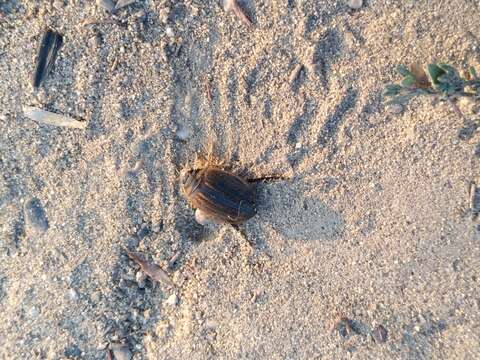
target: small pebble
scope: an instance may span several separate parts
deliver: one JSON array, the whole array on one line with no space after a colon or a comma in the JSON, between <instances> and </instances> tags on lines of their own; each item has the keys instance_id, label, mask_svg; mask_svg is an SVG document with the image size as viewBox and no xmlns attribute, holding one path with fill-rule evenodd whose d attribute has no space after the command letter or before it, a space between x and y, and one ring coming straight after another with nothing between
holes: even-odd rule
<instances>
[{"instance_id":1,"label":"small pebble","mask_svg":"<svg viewBox=\"0 0 480 360\"><path fill-rule=\"evenodd\" d=\"M184 142L188 140L191 136L191 131L187 128L184 126L179 126L178 130L176 132L176 136L179 140Z\"/></svg>"},{"instance_id":2,"label":"small pebble","mask_svg":"<svg viewBox=\"0 0 480 360\"><path fill-rule=\"evenodd\" d=\"M174 37L174 33L172 28L168 26L167 26L165 30L166 34L168 37L172 38Z\"/></svg>"},{"instance_id":3,"label":"small pebble","mask_svg":"<svg viewBox=\"0 0 480 360\"><path fill-rule=\"evenodd\" d=\"M69 289L68 292L68 298L69 296L70 300L75 301L78 299L78 295L76 291L73 289Z\"/></svg>"},{"instance_id":4,"label":"small pebble","mask_svg":"<svg viewBox=\"0 0 480 360\"><path fill-rule=\"evenodd\" d=\"M342 317L338 322L335 327L339 334L342 338L346 338L350 336L353 332L352 321L346 317Z\"/></svg>"},{"instance_id":5,"label":"small pebble","mask_svg":"<svg viewBox=\"0 0 480 360\"><path fill-rule=\"evenodd\" d=\"M144 272L140 270L141 271L137 271L136 276L136 280L139 288L145 288L145 283L147 276Z\"/></svg>"},{"instance_id":6,"label":"small pebble","mask_svg":"<svg viewBox=\"0 0 480 360\"><path fill-rule=\"evenodd\" d=\"M101 299L101 295L102 296L100 291L94 291L92 295L91 296L91 300L95 303L99 303Z\"/></svg>"},{"instance_id":7,"label":"small pebble","mask_svg":"<svg viewBox=\"0 0 480 360\"><path fill-rule=\"evenodd\" d=\"M461 261L458 259L457 259L453 261L452 265L453 271L458 272L460 270L461 266Z\"/></svg>"},{"instance_id":8,"label":"small pebble","mask_svg":"<svg viewBox=\"0 0 480 360\"><path fill-rule=\"evenodd\" d=\"M384 343L387 341L388 333L386 329L381 325L379 325L374 329L373 334L373 335L375 342L380 343Z\"/></svg>"},{"instance_id":9,"label":"small pebble","mask_svg":"<svg viewBox=\"0 0 480 360\"><path fill-rule=\"evenodd\" d=\"M178 301L178 298L176 294L173 294L167 298L164 302L167 305L173 306L177 305Z\"/></svg>"},{"instance_id":10,"label":"small pebble","mask_svg":"<svg viewBox=\"0 0 480 360\"><path fill-rule=\"evenodd\" d=\"M29 309L28 314L31 318L36 318L39 314L39 310L34 306Z\"/></svg>"},{"instance_id":11,"label":"small pebble","mask_svg":"<svg viewBox=\"0 0 480 360\"><path fill-rule=\"evenodd\" d=\"M348 2L348 6L353 9L360 9L363 5L363 0L349 0Z\"/></svg>"},{"instance_id":12,"label":"small pebble","mask_svg":"<svg viewBox=\"0 0 480 360\"><path fill-rule=\"evenodd\" d=\"M388 107L389 112L393 114L398 114L402 113L403 109L403 106L400 104L393 104Z\"/></svg>"},{"instance_id":13,"label":"small pebble","mask_svg":"<svg viewBox=\"0 0 480 360\"><path fill-rule=\"evenodd\" d=\"M121 344L112 344L111 343L110 348L113 354L115 360L128 360L132 359L132 354L127 345Z\"/></svg>"},{"instance_id":14,"label":"small pebble","mask_svg":"<svg viewBox=\"0 0 480 360\"><path fill-rule=\"evenodd\" d=\"M101 7L106 10L106 11L111 12L115 10L115 5L113 1L111 0L96 0L97 5Z\"/></svg>"},{"instance_id":15,"label":"small pebble","mask_svg":"<svg viewBox=\"0 0 480 360\"><path fill-rule=\"evenodd\" d=\"M159 223L152 226L152 231L153 233L157 233L161 231L163 228L163 223L161 220Z\"/></svg>"},{"instance_id":16,"label":"small pebble","mask_svg":"<svg viewBox=\"0 0 480 360\"><path fill-rule=\"evenodd\" d=\"M480 143L478 144L477 144L474 154L477 158L480 158Z\"/></svg>"},{"instance_id":17,"label":"small pebble","mask_svg":"<svg viewBox=\"0 0 480 360\"><path fill-rule=\"evenodd\" d=\"M70 346L64 350L64 356L69 359L77 359L81 357L82 353L80 349L76 345L72 345Z\"/></svg>"},{"instance_id":18,"label":"small pebble","mask_svg":"<svg viewBox=\"0 0 480 360\"><path fill-rule=\"evenodd\" d=\"M140 229L137 231L137 235L141 240L149 235L150 235L151 231L148 225L146 224L142 224Z\"/></svg>"},{"instance_id":19,"label":"small pebble","mask_svg":"<svg viewBox=\"0 0 480 360\"><path fill-rule=\"evenodd\" d=\"M24 211L27 225L30 229L44 233L49 227L47 217L39 199L34 198L26 202L24 206Z\"/></svg>"},{"instance_id":20,"label":"small pebble","mask_svg":"<svg viewBox=\"0 0 480 360\"><path fill-rule=\"evenodd\" d=\"M137 0L118 0L117 4L116 5L116 9L120 9L121 8L129 5L135 2Z\"/></svg>"}]
</instances>

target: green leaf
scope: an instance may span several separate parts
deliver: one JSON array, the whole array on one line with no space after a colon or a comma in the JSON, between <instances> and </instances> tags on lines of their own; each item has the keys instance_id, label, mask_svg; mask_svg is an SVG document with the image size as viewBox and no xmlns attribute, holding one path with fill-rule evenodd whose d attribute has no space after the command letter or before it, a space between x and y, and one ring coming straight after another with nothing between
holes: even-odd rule
<instances>
[{"instance_id":1,"label":"green leaf","mask_svg":"<svg viewBox=\"0 0 480 360\"><path fill-rule=\"evenodd\" d=\"M437 81L439 83L449 83L449 77L445 74L446 75L442 75L438 76Z\"/></svg>"},{"instance_id":2,"label":"green leaf","mask_svg":"<svg viewBox=\"0 0 480 360\"><path fill-rule=\"evenodd\" d=\"M444 70L436 64L429 64L427 68L427 71L431 79L432 84L437 85L439 84L438 78L442 75L446 74L446 71Z\"/></svg>"},{"instance_id":3,"label":"green leaf","mask_svg":"<svg viewBox=\"0 0 480 360\"><path fill-rule=\"evenodd\" d=\"M411 94L397 96L391 99L390 101L386 102L386 105L399 104L405 104L418 94L415 93L409 93Z\"/></svg>"},{"instance_id":4,"label":"green leaf","mask_svg":"<svg viewBox=\"0 0 480 360\"><path fill-rule=\"evenodd\" d=\"M391 90L385 89L383 93L383 96L386 97L390 97L398 95L398 91Z\"/></svg>"},{"instance_id":5,"label":"green leaf","mask_svg":"<svg viewBox=\"0 0 480 360\"><path fill-rule=\"evenodd\" d=\"M455 68L447 64L442 63L438 63L440 64L437 64L440 68L446 72L456 73L456 72Z\"/></svg>"},{"instance_id":6,"label":"green leaf","mask_svg":"<svg viewBox=\"0 0 480 360\"><path fill-rule=\"evenodd\" d=\"M393 96L398 95L402 88L400 85L396 84L389 84L385 86L385 89L383 93L383 96Z\"/></svg>"},{"instance_id":7,"label":"green leaf","mask_svg":"<svg viewBox=\"0 0 480 360\"><path fill-rule=\"evenodd\" d=\"M414 76L412 75L408 75L402 80L401 85L404 87L409 88L413 86L416 82L416 80Z\"/></svg>"},{"instance_id":8,"label":"green leaf","mask_svg":"<svg viewBox=\"0 0 480 360\"><path fill-rule=\"evenodd\" d=\"M399 72L402 76L406 77L407 76L411 76L413 75L406 66L402 65L398 65L397 68L397 72Z\"/></svg>"},{"instance_id":9,"label":"green leaf","mask_svg":"<svg viewBox=\"0 0 480 360\"><path fill-rule=\"evenodd\" d=\"M385 86L386 90L397 91L399 91L403 88L400 85L396 84L388 84Z\"/></svg>"}]
</instances>

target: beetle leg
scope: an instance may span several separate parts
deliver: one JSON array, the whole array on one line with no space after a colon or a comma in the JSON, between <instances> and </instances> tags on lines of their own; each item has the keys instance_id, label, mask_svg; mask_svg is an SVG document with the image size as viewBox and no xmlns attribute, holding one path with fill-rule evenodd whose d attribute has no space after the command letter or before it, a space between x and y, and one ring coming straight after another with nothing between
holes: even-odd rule
<instances>
[{"instance_id":1,"label":"beetle leg","mask_svg":"<svg viewBox=\"0 0 480 360\"><path fill-rule=\"evenodd\" d=\"M290 178L279 175L275 175L273 176L266 176L255 178L247 179L247 180L249 183L266 182L282 181L289 180Z\"/></svg>"},{"instance_id":2,"label":"beetle leg","mask_svg":"<svg viewBox=\"0 0 480 360\"><path fill-rule=\"evenodd\" d=\"M245 201L241 200L238 207L237 211L237 215L235 219L232 220L235 222L239 221L237 220L240 219L240 214L242 203L243 202Z\"/></svg>"},{"instance_id":3,"label":"beetle leg","mask_svg":"<svg viewBox=\"0 0 480 360\"><path fill-rule=\"evenodd\" d=\"M231 224L232 228L234 228L247 243L250 247L254 249L255 247L255 243L249 239L245 231L245 229L240 226L236 224Z\"/></svg>"}]
</instances>

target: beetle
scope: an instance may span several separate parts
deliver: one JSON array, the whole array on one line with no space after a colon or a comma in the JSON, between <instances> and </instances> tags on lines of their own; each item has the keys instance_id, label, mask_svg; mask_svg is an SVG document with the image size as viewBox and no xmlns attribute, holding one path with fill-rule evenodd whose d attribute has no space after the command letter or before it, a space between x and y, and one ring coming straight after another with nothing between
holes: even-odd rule
<instances>
[{"instance_id":1,"label":"beetle","mask_svg":"<svg viewBox=\"0 0 480 360\"><path fill-rule=\"evenodd\" d=\"M207 166L200 169L189 170L184 173L182 181L182 186L183 192L192 207L196 210L195 215L196 221L204 225L210 222L219 224L224 223L235 225L241 224L256 215L256 186L248 180L240 176L215 166Z\"/></svg>"}]
</instances>

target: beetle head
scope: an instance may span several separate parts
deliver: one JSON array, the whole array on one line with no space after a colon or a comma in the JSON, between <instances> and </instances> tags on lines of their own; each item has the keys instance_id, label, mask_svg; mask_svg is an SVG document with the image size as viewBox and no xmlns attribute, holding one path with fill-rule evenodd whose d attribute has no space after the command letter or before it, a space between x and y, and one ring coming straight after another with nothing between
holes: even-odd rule
<instances>
[{"instance_id":1,"label":"beetle head","mask_svg":"<svg viewBox=\"0 0 480 360\"><path fill-rule=\"evenodd\" d=\"M194 170L188 170L184 171L181 175L181 179L182 187L183 191L187 197L191 195L197 188L199 186L200 180L199 174L200 170L196 169L192 169Z\"/></svg>"}]
</instances>

